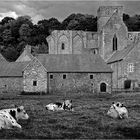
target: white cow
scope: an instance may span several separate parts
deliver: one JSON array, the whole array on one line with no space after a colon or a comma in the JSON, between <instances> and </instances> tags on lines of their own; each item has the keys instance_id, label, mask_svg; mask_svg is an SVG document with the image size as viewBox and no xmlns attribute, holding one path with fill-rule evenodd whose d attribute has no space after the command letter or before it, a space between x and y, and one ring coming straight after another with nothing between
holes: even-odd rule
<instances>
[{"instance_id":1,"label":"white cow","mask_svg":"<svg viewBox=\"0 0 140 140\"><path fill-rule=\"evenodd\" d=\"M66 100L62 103L58 102L48 104L47 106L46 104L46 110L58 111L59 110L69 110L73 111L72 104L72 100Z\"/></svg>"},{"instance_id":2,"label":"white cow","mask_svg":"<svg viewBox=\"0 0 140 140\"><path fill-rule=\"evenodd\" d=\"M123 119L128 118L128 112L126 108L122 103L118 102L115 103L113 102L110 108L107 113L107 115L108 115L113 118L118 118Z\"/></svg>"},{"instance_id":3,"label":"white cow","mask_svg":"<svg viewBox=\"0 0 140 140\"><path fill-rule=\"evenodd\" d=\"M30 118L29 117L28 115L24 109L24 107L22 106L18 107L9 109L4 109L0 110L0 129L11 129L15 127L18 128L22 128L21 125L16 122L20 119L26 120Z\"/></svg>"}]
</instances>

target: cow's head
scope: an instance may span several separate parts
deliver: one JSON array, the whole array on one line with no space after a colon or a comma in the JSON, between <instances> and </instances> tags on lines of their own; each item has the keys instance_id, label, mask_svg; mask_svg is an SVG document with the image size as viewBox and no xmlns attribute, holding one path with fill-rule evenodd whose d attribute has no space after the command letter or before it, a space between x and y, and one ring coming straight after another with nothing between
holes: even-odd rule
<instances>
[{"instance_id":1,"label":"cow's head","mask_svg":"<svg viewBox=\"0 0 140 140\"><path fill-rule=\"evenodd\" d=\"M66 100L63 102L64 108L65 109L72 110L72 100Z\"/></svg>"},{"instance_id":2,"label":"cow's head","mask_svg":"<svg viewBox=\"0 0 140 140\"><path fill-rule=\"evenodd\" d=\"M17 107L15 108L17 109L10 111L12 116L15 118L16 118L16 120L22 119L25 120L29 119L29 117L25 110L24 111L24 107L22 106Z\"/></svg>"}]
</instances>

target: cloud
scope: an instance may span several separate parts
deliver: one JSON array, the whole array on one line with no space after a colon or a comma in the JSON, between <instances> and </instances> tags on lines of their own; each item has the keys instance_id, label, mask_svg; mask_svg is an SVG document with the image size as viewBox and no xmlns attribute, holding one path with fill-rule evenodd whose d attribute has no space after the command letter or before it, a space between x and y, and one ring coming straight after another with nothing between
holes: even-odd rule
<instances>
[{"instance_id":1,"label":"cloud","mask_svg":"<svg viewBox=\"0 0 140 140\"><path fill-rule=\"evenodd\" d=\"M0 20L1 20L5 17L13 17L15 19L19 16L15 13L17 12L11 11L8 12L4 13L0 13Z\"/></svg>"},{"instance_id":2,"label":"cloud","mask_svg":"<svg viewBox=\"0 0 140 140\"><path fill-rule=\"evenodd\" d=\"M78 1L71 0L71 1L62 0L64 1L57 0L53 1L43 0L38 1L36 0L0 0L0 12L1 18L4 12L5 13L5 15L9 13L10 16L10 12L12 17L17 15L17 16L21 15L21 16L25 15L29 15L32 19L35 24L36 22L37 24L38 20L44 19L48 19L52 17L54 17L61 21L63 20L71 14L74 13L79 13L95 15L96 17L97 13L97 10L99 6L114 5L123 5L125 9L124 8L125 11L124 12L129 14L132 15L137 13L138 15L139 13L140 5L140 1L127 1L129 0L121 1L115 1L109 0L105 1L103 0L93 1L95 0L88 1L84 0Z\"/></svg>"}]
</instances>

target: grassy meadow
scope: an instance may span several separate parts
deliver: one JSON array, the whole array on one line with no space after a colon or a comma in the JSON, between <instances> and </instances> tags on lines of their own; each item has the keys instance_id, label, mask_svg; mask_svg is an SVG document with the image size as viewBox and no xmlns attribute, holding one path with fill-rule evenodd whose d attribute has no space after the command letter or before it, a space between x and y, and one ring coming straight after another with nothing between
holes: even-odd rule
<instances>
[{"instance_id":1,"label":"grassy meadow","mask_svg":"<svg viewBox=\"0 0 140 140\"><path fill-rule=\"evenodd\" d=\"M13 93L0 93L0 109L12 107L14 104L19 105L24 105L25 109L30 117L28 121L27 120L19 121L22 126L22 130L15 129L13 130L0 130L0 139L59 139L135 139L140 138L140 93L127 93L108 95L95 95L87 93L71 93L63 94L61 93L45 95L16 95ZM106 114L109 108L113 101L119 101L124 103L127 107L129 114L129 118L126 120L115 120L107 116ZM63 99L73 99L73 104L75 111L72 112L68 111L58 111L54 112L45 110L45 105L57 101L63 101Z\"/></svg>"}]
</instances>

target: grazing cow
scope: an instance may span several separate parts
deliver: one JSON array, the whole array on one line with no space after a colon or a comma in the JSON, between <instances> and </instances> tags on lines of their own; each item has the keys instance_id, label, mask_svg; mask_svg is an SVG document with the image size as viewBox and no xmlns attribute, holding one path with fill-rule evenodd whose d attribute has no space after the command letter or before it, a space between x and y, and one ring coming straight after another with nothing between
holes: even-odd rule
<instances>
[{"instance_id":1,"label":"grazing cow","mask_svg":"<svg viewBox=\"0 0 140 140\"><path fill-rule=\"evenodd\" d=\"M62 103L58 102L48 104L47 106L46 104L46 110L58 111L59 110L69 110L73 111L72 104L72 100L66 100Z\"/></svg>"},{"instance_id":2,"label":"grazing cow","mask_svg":"<svg viewBox=\"0 0 140 140\"><path fill-rule=\"evenodd\" d=\"M113 118L118 118L123 119L128 118L128 112L126 108L122 103L118 102L115 103L113 102L110 108L107 113L107 115L108 115Z\"/></svg>"},{"instance_id":3,"label":"grazing cow","mask_svg":"<svg viewBox=\"0 0 140 140\"><path fill-rule=\"evenodd\" d=\"M24 107L22 106L18 107L9 109L6 109L0 110L0 129L11 129L15 127L16 128L22 128L20 124L19 124L16 122L20 119L27 120L29 117L25 110L24 111Z\"/></svg>"}]
</instances>

